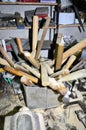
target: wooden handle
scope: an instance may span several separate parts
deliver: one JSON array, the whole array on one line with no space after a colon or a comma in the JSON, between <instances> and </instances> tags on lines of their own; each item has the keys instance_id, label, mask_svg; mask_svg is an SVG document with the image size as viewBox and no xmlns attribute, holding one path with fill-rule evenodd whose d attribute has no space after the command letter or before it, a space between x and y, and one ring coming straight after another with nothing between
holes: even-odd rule
<instances>
[{"instance_id":1,"label":"wooden handle","mask_svg":"<svg viewBox=\"0 0 86 130\"><path fill-rule=\"evenodd\" d=\"M40 68L40 65L37 61L31 54L31 53L28 52L24 52L24 55L29 62L35 67L38 69Z\"/></svg>"},{"instance_id":2,"label":"wooden handle","mask_svg":"<svg viewBox=\"0 0 86 130\"><path fill-rule=\"evenodd\" d=\"M69 69L76 59L76 56L72 55L69 59L66 64L63 68L65 69Z\"/></svg>"},{"instance_id":3,"label":"wooden handle","mask_svg":"<svg viewBox=\"0 0 86 130\"><path fill-rule=\"evenodd\" d=\"M58 92L62 95L65 95L67 93L67 89L63 83L59 81L58 83L54 78L49 78L49 87L54 90Z\"/></svg>"},{"instance_id":4,"label":"wooden handle","mask_svg":"<svg viewBox=\"0 0 86 130\"><path fill-rule=\"evenodd\" d=\"M35 58L38 59L39 59L39 57L40 51L43 45L44 40L47 32L48 27L50 23L50 17L48 17L46 21L44 28L43 26L43 31L40 42L38 44L36 53Z\"/></svg>"},{"instance_id":5,"label":"wooden handle","mask_svg":"<svg viewBox=\"0 0 86 130\"><path fill-rule=\"evenodd\" d=\"M52 74L51 73L51 77L55 78L56 77L61 76L59 75L64 75L70 72L69 71L68 69L63 69L61 70L56 72Z\"/></svg>"},{"instance_id":6,"label":"wooden handle","mask_svg":"<svg viewBox=\"0 0 86 130\"><path fill-rule=\"evenodd\" d=\"M22 43L20 38L16 38L16 43L18 47L19 51L19 54L23 54L23 52Z\"/></svg>"},{"instance_id":7,"label":"wooden handle","mask_svg":"<svg viewBox=\"0 0 86 130\"><path fill-rule=\"evenodd\" d=\"M2 73L6 71L2 68L0 68L0 73Z\"/></svg>"},{"instance_id":8,"label":"wooden handle","mask_svg":"<svg viewBox=\"0 0 86 130\"><path fill-rule=\"evenodd\" d=\"M2 46L0 44L0 51L2 55L7 61L11 66L14 66L14 63L9 56Z\"/></svg>"},{"instance_id":9,"label":"wooden handle","mask_svg":"<svg viewBox=\"0 0 86 130\"><path fill-rule=\"evenodd\" d=\"M42 85L46 87L47 86L49 85L49 79L48 74L45 63L42 62L41 65L41 79Z\"/></svg>"},{"instance_id":10,"label":"wooden handle","mask_svg":"<svg viewBox=\"0 0 86 130\"><path fill-rule=\"evenodd\" d=\"M32 51L36 50L37 43L38 35L38 16L33 16L33 31L32 35L33 33L32 38Z\"/></svg>"},{"instance_id":11,"label":"wooden handle","mask_svg":"<svg viewBox=\"0 0 86 130\"><path fill-rule=\"evenodd\" d=\"M0 56L0 64L3 65L10 66L10 65L4 58L3 60Z\"/></svg>"},{"instance_id":12,"label":"wooden handle","mask_svg":"<svg viewBox=\"0 0 86 130\"><path fill-rule=\"evenodd\" d=\"M20 80L22 84L26 85L30 87L34 86L33 85L32 81L28 78L26 76L22 76Z\"/></svg>"},{"instance_id":13,"label":"wooden handle","mask_svg":"<svg viewBox=\"0 0 86 130\"><path fill-rule=\"evenodd\" d=\"M57 43L56 52L56 62L55 69L56 71L60 69L61 68L63 56L64 46L63 44L59 43L58 45Z\"/></svg>"},{"instance_id":14,"label":"wooden handle","mask_svg":"<svg viewBox=\"0 0 86 130\"><path fill-rule=\"evenodd\" d=\"M40 79L40 74L38 70L31 67L25 63L21 63L22 66L24 67L30 72L38 78Z\"/></svg>"},{"instance_id":15,"label":"wooden handle","mask_svg":"<svg viewBox=\"0 0 86 130\"><path fill-rule=\"evenodd\" d=\"M37 78L26 73L15 69L11 67L5 66L3 69L8 72L15 75L20 77L25 76L30 80L35 83L38 83L38 79Z\"/></svg>"},{"instance_id":16,"label":"wooden handle","mask_svg":"<svg viewBox=\"0 0 86 130\"><path fill-rule=\"evenodd\" d=\"M81 41L80 42L69 49L65 52L63 54L63 60L67 58L75 53L80 50L86 47L86 39L85 39Z\"/></svg>"}]
</instances>

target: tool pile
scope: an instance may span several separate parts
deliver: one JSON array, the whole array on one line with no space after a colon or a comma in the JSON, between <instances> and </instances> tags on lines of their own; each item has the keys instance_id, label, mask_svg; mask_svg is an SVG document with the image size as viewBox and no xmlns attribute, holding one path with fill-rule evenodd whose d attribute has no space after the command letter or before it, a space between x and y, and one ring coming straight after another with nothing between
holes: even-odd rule
<instances>
[{"instance_id":1,"label":"tool pile","mask_svg":"<svg viewBox=\"0 0 86 130\"><path fill-rule=\"evenodd\" d=\"M20 83L22 83L24 85L32 87L36 85L40 87L41 86L42 88L45 87L49 88L57 94L61 94L62 96L63 103L67 104L68 105L72 103L78 102L78 101L82 100L82 96L78 97L79 96L77 95L82 93L79 91L84 91L84 95L86 95L86 80L85 82L86 74L86 58L83 58L83 56L80 56L83 54L83 50L86 46L86 39L85 39L74 45L70 48L68 50L64 51L64 46L61 42L61 35L57 37L56 46L55 48L53 60L49 59L42 58L40 55L40 54L44 41L47 31L48 27L50 23L50 17L47 18L45 24L43 28L43 32L40 40L39 43L37 43L38 39L38 18L39 17L35 16L33 18L33 25L32 44L31 51L24 51L22 45L21 39L20 38L16 38L16 44L18 48L18 52L16 53L15 49L12 44L13 53L14 52L18 62L15 62L14 59L12 61L11 59L3 47L0 44L0 51L1 55L0 60L0 66L1 64L0 72L4 73L5 72L11 73L11 74L17 76L15 77L20 77ZM77 82L80 82L81 85L77 84ZM86 107L86 103L84 109L84 111ZM82 83L83 81L84 78L84 83ZM80 87L83 86L82 88Z\"/></svg>"}]
</instances>

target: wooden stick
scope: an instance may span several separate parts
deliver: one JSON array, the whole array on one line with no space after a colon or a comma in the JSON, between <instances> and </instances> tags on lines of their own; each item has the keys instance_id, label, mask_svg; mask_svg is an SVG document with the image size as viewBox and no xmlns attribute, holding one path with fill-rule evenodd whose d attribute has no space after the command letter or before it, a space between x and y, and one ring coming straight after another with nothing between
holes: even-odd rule
<instances>
[{"instance_id":1,"label":"wooden stick","mask_svg":"<svg viewBox=\"0 0 86 130\"><path fill-rule=\"evenodd\" d=\"M19 51L19 54L23 54L23 50L22 43L20 38L16 38L16 43L18 47Z\"/></svg>"},{"instance_id":2,"label":"wooden stick","mask_svg":"<svg viewBox=\"0 0 86 130\"><path fill-rule=\"evenodd\" d=\"M86 39L85 39L81 41L80 42L69 49L65 52L63 54L63 60L67 58L75 53L80 50L86 47Z\"/></svg>"},{"instance_id":3,"label":"wooden stick","mask_svg":"<svg viewBox=\"0 0 86 130\"><path fill-rule=\"evenodd\" d=\"M56 72L50 75L50 76L54 78L58 76L63 75L66 73L69 73L69 70L67 69L63 69L61 70Z\"/></svg>"},{"instance_id":4,"label":"wooden stick","mask_svg":"<svg viewBox=\"0 0 86 130\"><path fill-rule=\"evenodd\" d=\"M28 69L26 69L22 66L17 63L15 63L14 66L15 69L23 71L27 73L30 73L26 70Z\"/></svg>"},{"instance_id":5,"label":"wooden stick","mask_svg":"<svg viewBox=\"0 0 86 130\"><path fill-rule=\"evenodd\" d=\"M55 69L56 71L60 69L62 64L63 55L64 45L60 43L58 45L57 43L58 48L58 50L56 46L56 62Z\"/></svg>"},{"instance_id":6,"label":"wooden stick","mask_svg":"<svg viewBox=\"0 0 86 130\"><path fill-rule=\"evenodd\" d=\"M33 82L28 78L26 77L28 76L22 76L20 80L22 84L26 85L30 87L34 86L33 85Z\"/></svg>"},{"instance_id":7,"label":"wooden stick","mask_svg":"<svg viewBox=\"0 0 86 130\"><path fill-rule=\"evenodd\" d=\"M33 16L33 27L32 40L32 51L36 50L37 45L38 33L38 16Z\"/></svg>"},{"instance_id":8,"label":"wooden stick","mask_svg":"<svg viewBox=\"0 0 86 130\"><path fill-rule=\"evenodd\" d=\"M0 51L2 55L7 61L11 66L14 66L14 63L9 56L2 46L0 44Z\"/></svg>"},{"instance_id":9,"label":"wooden stick","mask_svg":"<svg viewBox=\"0 0 86 130\"><path fill-rule=\"evenodd\" d=\"M38 72L39 71L31 67L25 63L21 63L22 66L24 67L30 72L38 78L40 78L40 73Z\"/></svg>"},{"instance_id":10,"label":"wooden stick","mask_svg":"<svg viewBox=\"0 0 86 130\"><path fill-rule=\"evenodd\" d=\"M8 72L15 75L20 77L24 76L28 76L26 77L32 81L32 82L37 83L38 83L38 79L35 77L26 73L22 71L17 70L11 67L5 66L3 69Z\"/></svg>"},{"instance_id":11,"label":"wooden stick","mask_svg":"<svg viewBox=\"0 0 86 130\"><path fill-rule=\"evenodd\" d=\"M38 69L40 68L40 65L34 57L28 52L25 52L24 50L24 55L29 62L35 67Z\"/></svg>"},{"instance_id":12,"label":"wooden stick","mask_svg":"<svg viewBox=\"0 0 86 130\"><path fill-rule=\"evenodd\" d=\"M45 64L46 68L49 75L51 75L53 73L53 69L46 63Z\"/></svg>"},{"instance_id":13,"label":"wooden stick","mask_svg":"<svg viewBox=\"0 0 86 130\"><path fill-rule=\"evenodd\" d=\"M15 39L17 40L17 44L19 49L20 54L24 54L22 55L34 66L35 66L38 70L40 65L39 64L31 54L30 52L24 51L23 51L21 39L19 38Z\"/></svg>"},{"instance_id":14,"label":"wooden stick","mask_svg":"<svg viewBox=\"0 0 86 130\"><path fill-rule=\"evenodd\" d=\"M46 67L44 62L42 62L41 65L41 79L42 85L46 87L47 86L49 85L49 79Z\"/></svg>"},{"instance_id":15,"label":"wooden stick","mask_svg":"<svg viewBox=\"0 0 86 130\"><path fill-rule=\"evenodd\" d=\"M2 68L0 68L0 73L2 73L6 71Z\"/></svg>"},{"instance_id":16,"label":"wooden stick","mask_svg":"<svg viewBox=\"0 0 86 130\"><path fill-rule=\"evenodd\" d=\"M76 59L76 56L72 55L69 59L66 64L63 68L64 69L70 69L71 65L73 64Z\"/></svg>"},{"instance_id":17,"label":"wooden stick","mask_svg":"<svg viewBox=\"0 0 86 130\"><path fill-rule=\"evenodd\" d=\"M44 40L48 29L48 27L50 23L50 17L48 17L46 21L44 28L43 26L43 31L40 42L38 44L36 53L35 58L38 59L39 59L39 57L40 51L43 45Z\"/></svg>"},{"instance_id":18,"label":"wooden stick","mask_svg":"<svg viewBox=\"0 0 86 130\"><path fill-rule=\"evenodd\" d=\"M10 66L10 64L4 59L0 57L0 64L3 65Z\"/></svg>"},{"instance_id":19,"label":"wooden stick","mask_svg":"<svg viewBox=\"0 0 86 130\"><path fill-rule=\"evenodd\" d=\"M65 95L67 93L67 89L63 83L59 81L57 81L53 78L49 78L49 87L54 90L60 93L61 95Z\"/></svg>"},{"instance_id":20,"label":"wooden stick","mask_svg":"<svg viewBox=\"0 0 86 130\"><path fill-rule=\"evenodd\" d=\"M66 81L69 81L76 80L80 78L86 78L86 70L84 69L80 70L79 70L71 73L61 78L60 77L60 81L64 81L62 82Z\"/></svg>"}]
</instances>

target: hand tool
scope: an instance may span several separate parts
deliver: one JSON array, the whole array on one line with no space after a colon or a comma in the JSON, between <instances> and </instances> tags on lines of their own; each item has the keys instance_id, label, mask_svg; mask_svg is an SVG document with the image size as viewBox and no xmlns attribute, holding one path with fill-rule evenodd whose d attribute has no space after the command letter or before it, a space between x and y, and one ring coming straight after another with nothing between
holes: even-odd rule
<instances>
[{"instance_id":1,"label":"hand tool","mask_svg":"<svg viewBox=\"0 0 86 130\"><path fill-rule=\"evenodd\" d=\"M26 71L23 67L18 64L15 64L15 62L11 60L11 59L7 53L1 45L0 47L0 51L2 55L7 61L5 63L5 61L4 59L3 62L1 58L1 63L2 65L6 65L9 66L7 63L8 62L11 66L16 68L20 70Z\"/></svg>"},{"instance_id":2,"label":"hand tool","mask_svg":"<svg viewBox=\"0 0 86 130\"><path fill-rule=\"evenodd\" d=\"M21 63L21 65L25 68L35 76L40 79L40 74L38 70L34 68L31 67L25 63Z\"/></svg>"},{"instance_id":3,"label":"hand tool","mask_svg":"<svg viewBox=\"0 0 86 130\"><path fill-rule=\"evenodd\" d=\"M33 16L33 26L32 30L33 28L32 39L32 51L36 50L37 45L38 33L38 16Z\"/></svg>"},{"instance_id":4,"label":"hand tool","mask_svg":"<svg viewBox=\"0 0 86 130\"><path fill-rule=\"evenodd\" d=\"M16 42L18 46L19 52L19 53L25 57L30 63L38 69L39 69L40 64L39 66L39 64L31 54L30 52L24 51L23 51L21 39L20 38L16 38Z\"/></svg>"},{"instance_id":5,"label":"hand tool","mask_svg":"<svg viewBox=\"0 0 86 130\"><path fill-rule=\"evenodd\" d=\"M33 82L38 83L38 79L37 78L26 73L22 71L17 70L12 67L4 66L5 65L2 66L4 70L10 73L20 77L24 76L28 76L26 77L31 80Z\"/></svg>"},{"instance_id":6,"label":"hand tool","mask_svg":"<svg viewBox=\"0 0 86 130\"><path fill-rule=\"evenodd\" d=\"M32 53L26 52L24 50L24 55L27 61L28 60L35 68L39 69L40 68L40 64L39 63L31 54Z\"/></svg>"},{"instance_id":7,"label":"hand tool","mask_svg":"<svg viewBox=\"0 0 86 130\"><path fill-rule=\"evenodd\" d=\"M9 56L2 46L0 44L0 51L2 55L13 68L14 64L14 63Z\"/></svg>"},{"instance_id":8,"label":"hand tool","mask_svg":"<svg viewBox=\"0 0 86 130\"><path fill-rule=\"evenodd\" d=\"M10 64L4 59L0 57L0 64L3 65L10 66Z\"/></svg>"},{"instance_id":9,"label":"hand tool","mask_svg":"<svg viewBox=\"0 0 86 130\"><path fill-rule=\"evenodd\" d=\"M39 58L40 51L43 45L44 39L46 35L48 28L48 27L50 23L50 18L49 16L46 20L45 24L43 28L43 31L40 42L38 44L35 57L36 59L40 59Z\"/></svg>"}]
</instances>

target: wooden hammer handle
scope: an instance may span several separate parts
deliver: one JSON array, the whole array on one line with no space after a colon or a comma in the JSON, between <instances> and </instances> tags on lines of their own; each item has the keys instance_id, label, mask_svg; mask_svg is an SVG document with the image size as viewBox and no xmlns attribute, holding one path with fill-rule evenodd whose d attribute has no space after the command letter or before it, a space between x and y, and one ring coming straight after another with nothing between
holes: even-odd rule
<instances>
[{"instance_id":1,"label":"wooden hammer handle","mask_svg":"<svg viewBox=\"0 0 86 130\"><path fill-rule=\"evenodd\" d=\"M12 67L5 66L3 69L8 72L15 75L20 77L25 76L33 82L36 83L38 83L38 79L35 77L24 72L17 70Z\"/></svg>"},{"instance_id":2,"label":"wooden hammer handle","mask_svg":"<svg viewBox=\"0 0 86 130\"><path fill-rule=\"evenodd\" d=\"M76 56L72 55L71 55L65 66L62 68L66 69L70 69L70 68L76 59Z\"/></svg>"},{"instance_id":3,"label":"wooden hammer handle","mask_svg":"<svg viewBox=\"0 0 86 130\"><path fill-rule=\"evenodd\" d=\"M32 35L33 33L32 38L32 51L36 50L37 43L38 33L38 16L33 16L33 31Z\"/></svg>"},{"instance_id":4,"label":"wooden hammer handle","mask_svg":"<svg viewBox=\"0 0 86 130\"><path fill-rule=\"evenodd\" d=\"M0 51L2 55L7 61L11 66L14 66L14 63L9 56L2 46L0 44Z\"/></svg>"},{"instance_id":5,"label":"wooden hammer handle","mask_svg":"<svg viewBox=\"0 0 86 130\"><path fill-rule=\"evenodd\" d=\"M18 47L19 51L19 54L23 54L23 50L22 43L20 38L16 38L16 43Z\"/></svg>"},{"instance_id":6,"label":"wooden hammer handle","mask_svg":"<svg viewBox=\"0 0 86 130\"><path fill-rule=\"evenodd\" d=\"M40 42L39 43L37 47L37 49L35 57L37 60L39 57L40 51L43 45L44 39L46 35L47 31L50 21L50 17L48 17L46 21L44 28L43 26L43 31Z\"/></svg>"}]
</instances>

